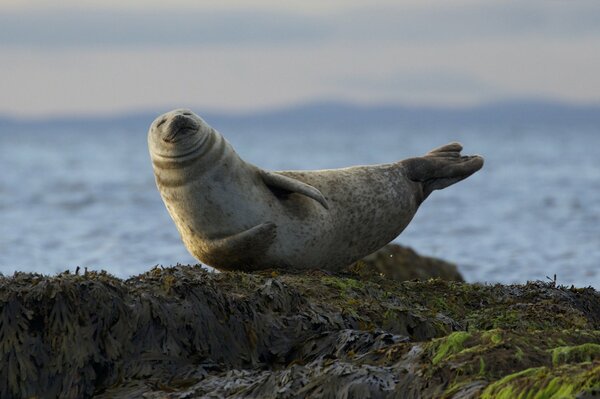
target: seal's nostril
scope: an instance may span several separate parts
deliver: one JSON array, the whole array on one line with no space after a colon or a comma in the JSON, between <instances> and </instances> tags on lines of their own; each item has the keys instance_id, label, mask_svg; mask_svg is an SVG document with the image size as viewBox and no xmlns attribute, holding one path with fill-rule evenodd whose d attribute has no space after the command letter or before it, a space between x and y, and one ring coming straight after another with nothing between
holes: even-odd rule
<instances>
[{"instance_id":1,"label":"seal's nostril","mask_svg":"<svg viewBox=\"0 0 600 399\"><path fill-rule=\"evenodd\" d=\"M174 115L172 119L175 122L185 123L189 121L188 115L184 114L176 114L178 115Z\"/></svg>"},{"instance_id":2,"label":"seal's nostril","mask_svg":"<svg viewBox=\"0 0 600 399\"><path fill-rule=\"evenodd\" d=\"M156 126L157 128L164 124L166 122L166 118L163 118L161 121L160 120Z\"/></svg>"}]
</instances>

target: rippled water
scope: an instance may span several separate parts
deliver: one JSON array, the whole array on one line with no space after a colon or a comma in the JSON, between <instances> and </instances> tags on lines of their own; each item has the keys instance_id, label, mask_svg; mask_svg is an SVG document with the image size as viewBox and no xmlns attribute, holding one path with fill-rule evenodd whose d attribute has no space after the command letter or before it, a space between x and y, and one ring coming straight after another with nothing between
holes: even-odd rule
<instances>
[{"instance_id":1,"label":"rippled water","mask_svg":"<svg viewBox=\"0 0 600 399\"><path fill-rule=\"evenodd\" d=\"M430 126L397 127L393 128L356 127L350 131L282 129L277 131L242 128L222 131L244 159L268 169L313 169L388 162L424 153L432 148L453 140L461 140L467 153L480 153L487 159L484 169L467 180L445 190L436 192L424 203L413 221L397 241L413 247L419 252L456 262L469 281L521 282L557 276L558 283L600 287L600 128L570 127L461 126L450 128ZM91 126L82 131L72 128L30 126L0 130L0 273L11 274L14 270L53 273L78 266L105 270L123 277L142 272L157 264L194 263L194 259L186 252L156 190L147 151L145 129L101 128Z\"/></svg>"}]
</instances>

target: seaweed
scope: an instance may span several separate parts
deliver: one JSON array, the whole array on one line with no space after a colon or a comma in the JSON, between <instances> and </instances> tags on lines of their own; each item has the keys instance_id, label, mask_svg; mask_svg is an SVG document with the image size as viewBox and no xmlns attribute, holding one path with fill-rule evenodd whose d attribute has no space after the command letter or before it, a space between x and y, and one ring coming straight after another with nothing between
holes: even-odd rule
<instances>
[{"instance_id":1,"label":"seaweed","mask_svg":"<svg viewBox=\"0 0 600 399\"><path fill-rule=\"evenodd\" d=\"M551 283L532 282L524 285L482 285L435 279L398 281L376 270L334 275L315 272L291 274L280 269L252 274L238 272L210 273L198 266L179 266L155 269L124 281L103 272L49 276L21 273L0 280L0 398L44 397L83 398L147 397L152 398L237 397L243 398L352 397L394 398L447 397L568 397L600 390L600 296L595 290L561 287Z\"/></svg>"}]
</instances>

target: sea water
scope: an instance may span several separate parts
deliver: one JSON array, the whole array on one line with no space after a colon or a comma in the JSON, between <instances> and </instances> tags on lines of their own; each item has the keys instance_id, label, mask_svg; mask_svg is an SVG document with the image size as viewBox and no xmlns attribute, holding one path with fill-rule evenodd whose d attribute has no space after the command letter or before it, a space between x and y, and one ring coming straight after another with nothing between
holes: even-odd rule
<instances>
[{"instance_id":1,"label":"sea water","mask_svg":"<svg viewBox=\"0 0 600 399\"><path fill-rule=\"evenodd\" d=\"M244 159L264 168L277 170L333 168L364 164L385 163L422 154L435 147L451 141L464 143L466 154L482 154L486 161L484 168L466 180L444 190L434 192L421 207L412 222L396 241L412 247L421 253L455 262L468 281L512 283L556 278L558 283L600 287L600 128L585 126L554 126L550 125L515 126L471 124L452 126L423 125L372 127L368 124L347 128L256 127L240 126L222 132ZM80 267L95 270L103 269L122 278L141 273L156 265L197 263L186 251L156 189L147 150L146 131L147 124L124 127L102 124L21 124L0 126L0 272L6 275L21 271L51 274Z\"/></svg>"}]
</instances>

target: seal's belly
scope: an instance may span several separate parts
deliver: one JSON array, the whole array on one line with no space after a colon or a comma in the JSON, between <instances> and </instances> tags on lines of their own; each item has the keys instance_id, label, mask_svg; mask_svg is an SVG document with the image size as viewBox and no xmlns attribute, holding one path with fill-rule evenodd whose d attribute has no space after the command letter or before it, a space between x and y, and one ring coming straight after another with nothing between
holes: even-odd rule
<instances>
[{"instance_id":1,"label":"seal's belly","mask_svg":"<svg viewBox=\"0 0 600 399\"><path fill-rule=\"evenodd\" d=\"M245 230L263 222L265 213L258 204L261 197L261 191L252 183L240 185L238 181L235 185L228 179L212 179L208 177L205 182L201 180L192 182L175 190L170 190L167 194L163 194L163 199L181 234L194 234L197 239L210 239L227 236Z\"/></svg>"}]
</instances>

